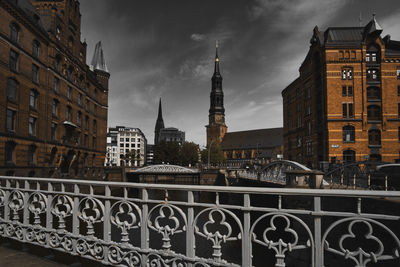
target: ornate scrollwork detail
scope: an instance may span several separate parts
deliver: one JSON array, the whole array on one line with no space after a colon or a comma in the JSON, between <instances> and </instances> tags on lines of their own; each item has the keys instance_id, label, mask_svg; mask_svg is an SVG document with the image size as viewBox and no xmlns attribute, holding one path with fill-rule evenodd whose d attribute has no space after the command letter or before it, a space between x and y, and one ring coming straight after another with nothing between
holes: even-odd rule
<instances>
[{"instance_id":1,"label":"ornate scrollwork detail","mask_svg":"<svg viewBox=\"0 0 400 267\"><path fill-rule=\"evenodd\" d=\"M250 230L252 241L273 250L275 252L276 262L275 266L285 266L285 255L289 252L296 250L310 248L314 248L314 242L312 238L312 234L309 228L303 221L296 217L290 214L282 213L269 213L262 216L256 220ZM291 219L297 222L302 225L304 229L307 233L308 237L307 241L303 244L300 243L298 234L295 230L291 228ZM263 220L270 217L268 227L264 230L262 235L262 239L258 239L254 231L255 227ZM279 237L278 240L273 240L270 236L273 232L277 232L278 227L283 228L283 232L288 236L290 236L287 241ZM312 254L311 261L313 266L314 258ZM279 222L279 226L276 221L277 219L281 219L280 224Z\"/></svg>"},{"instance_id":2,"label":"ornate scrollwork detail","mask_svg":"<svg viewBox=\"0 0 400 267\"><path fill-rule=\"evenodd\" d=\"M102 244L98 242L93 242L82 239L78 239L77 242L76 251L81 255L92 256L95 260L100 260L104 259L105 253L104 254L104 249Z\"/></svg>"},{"instance_id":3,"label":"ornate scrollwork detail","mask_svg":"<svg viewBox=\"0 0 400 267\"><path fill-rule=\"evenodd\" d=\"M32 228L27 228L26 231L26 240L30 242L40 243L38 244L44 245L46 244L46 240L47 234L43 229L37 228L38 229Z\"/></svg>"},{"instance_id":4,"label":"ornate scrollwork detail","mask_svg":"<svg viewBox=\"0 0 400 267\"><path fill-rule=\"evenodd\" d=\"M108 254L108 258L109 262L115 265L117 264L121 264L125 263L128 266L134 267L138 267L141 266L141 256L138 252L130 250L125 252L120 248L117 246L113 245L109 247Z\"/></svg>"},{"instance_id":5,"label":"ornate scrollwork detail","mask_svg":"<svg viewBox=\"0 0 400 267\"><path fill-rule=\"evenodd\" d=\"M28 200L28 208L30 212L34 214L34 225L40 225L41 221L40 220L40 214L46 212L46 208L47 198L44 194L37 192L31 194Z\"/></svg>"},{"instance_id":6,"label":"ornate scrollwork detail","mask_svg":"<svg viewBox=\"0 0 400 267\"><path fill-rule=\"evenodd\" d=\"M400 249L400 242L396 235L387 227L383 224L374 220L366 218L347 218L338 221L329 227L324 235L322 240L325 250L344 257L346 259L351 259L357 266L364 267L370 262L375 263L379 261L395 259L400 257L399 253ZM374 229L373 225L383 229L395 240L395 246L393 250L393 255L384 255L385 247L382 241L378 237L374 236ZM338 242L338 249L331 247L327 240L327 236L337 225L348 222L347 233L341 236ZM356 223L366 226L366 232L363 233L364 242L370 242L374 244L374 249L366 249L362 247L367 244L361 242L357 239L357 235L354 233ZM360 245L357 249L348 248L345 243L352 239L359 241Z\"/></svg>"},{"instance_id":7,"label":"ornate scrollwork detail","mask_svg":"<svg viewBox=\"0 0 400 267\"><path fill-rule=\"evenodd\" d=\"M58 227L59 230L64 231L66 227L65 221L65 217L66 218L72 215L72 212L74 203L71 197L64 195L57 195L54 199L51 206L52 208L52 214L58 217L59 224Z\"/></svg>"},{"instance_id":8,"label":"ornate scrollwork detail","mask_svg":"<svg viewBox=\"0 0 400 267\"><path fill-rule=\"evenodd\" d=\"M74 251L73 250L73 245L72 238L68 235L64 234L60 234L56 232L52 232L49 236L49 240L48 242L51 248L57 248L62 247L65 251L70 252Z\"/></svg>"},{"instance_id":9,"label":"ornate scrollwork detail","mask_svg":"<svg viewBox=\"0 0 400 267\"><path fill-rule=\"evenodd\" d=\"M184 260L177 257L169 258L164 258L157 254L149 254L148 257L147 266L156 267L186 267L188 266L186 262Z\"/></svg>"},{"instance_id":10,"label":"ornate scrollwork detail","mask_svg":"<svg viewBox=\"0 0 400 267\"><path fill-rule=\"evenodd\" d=\"M0 207L4 206L5 204L5 191L1 189L0 190Z\"/></svg>"},{"instance_id":11,"label":"ornate scrollwork detail","mask_svg":"<svg viewBox=\"0 0 400 267\"><path fill-rule=\"evenodd\" d=\"M12 211L12 220L15 221L19 221L19 216L18 212L23 209L24 205L24 195L21 191L17 190L15 190L10 194L9 199L9 203L8 205L9 207Z\"/></svg>"},{"instance_id":12,"label":"ornate scrollwork detail","mask_svg":"<svg viewBox=\"0 0 400 267\"><path fill-rule=\"evenodd\" d=\"M221 262L222 260L221 244L230 241L235 241L241 239L242 231L242 227L239 219L231 212L227 210L218 208L210 208L204 210L197 215L194 221L195 229L195 233L211 241L213 245L213 255L215 261ZM226 219L226 213L230 215L234 219L238 225L240 229L240 231L237 236L233 236L233 232L232 227ZM197 225L197 221L200 215L208 211L208 221L205 222L201 230ZM211 230L209 227L214 224L219 230ZM219 220L216 219L216 215L219 216Z\"/></svg>"},{"instance_id":13,"label":"ornate scrollwork detail","mask_svg":"<svg viewBox=\"0 0 400 267\"><path fill-rule=\"evenodd\" d=\"M141 223L141 212L139 207L135 204L131 202L123 200L125 201L119 201L114 204L111 208L111 222L121 230L121 237L122 235L121 241L123 245L128 245L129 237L128 231L139 227Z\"/></svg>"},{"instance_id":14,"label":"ornate scrollwork detail","mask_svg":"<svg viewBox=\"0 0 400 267\"><path fill-rule=\"evenodd\" d=\"M4 235L5 233L6 228L6 224L5 223L1 223L1 219L0 222L0 235Z\"/></svg>"},{"instance_id":15,"label":"ornate scrollwork detail","mask_svg":"<svg viewBox=\"0 0 400 267\"><path fill-rule=\"evenodd\" d=\"M79 210L78 217L87 224L87 236L92 237L94 237L95 232L94 229L94 224L103 221L104 217L104 206L102 202L95 198L90 197L86 197L79 202Z\"/></svg>"},{"instance_id":16,"label":"ornate scrollwork detail","mask_svg":"<svg viewBox=\"0 0 400 267\"><path fill-rule=\"evenodd\" d=\"M163 243L162 248L165 250L170 250L171 246L170 239L173 235L186 231L186 223L187 225L186 217L182 210L175 206L168 204L161 204L154 207L149 213L147 223L148 227L153 230L161 234ZM154 218L154 224L152 221L152 215ZM158 209L158 213L154 212Z\"/></svg>"}]
</instances>

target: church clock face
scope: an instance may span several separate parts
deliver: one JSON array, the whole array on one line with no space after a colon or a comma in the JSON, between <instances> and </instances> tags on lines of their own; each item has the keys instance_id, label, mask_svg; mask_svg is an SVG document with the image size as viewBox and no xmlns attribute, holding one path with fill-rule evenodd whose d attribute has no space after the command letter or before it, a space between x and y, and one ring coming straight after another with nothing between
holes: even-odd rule
<instances>
[{"instance_id":1,"label":"church clock face","mask_svg":"<svg viewBox=\"0 0 400 267\"><path fill-rule=\"evenodd\" d=\"M218 114L216 117L217 122L218 121L220 120L220 116Z\"/></svg>"}]
</instances>

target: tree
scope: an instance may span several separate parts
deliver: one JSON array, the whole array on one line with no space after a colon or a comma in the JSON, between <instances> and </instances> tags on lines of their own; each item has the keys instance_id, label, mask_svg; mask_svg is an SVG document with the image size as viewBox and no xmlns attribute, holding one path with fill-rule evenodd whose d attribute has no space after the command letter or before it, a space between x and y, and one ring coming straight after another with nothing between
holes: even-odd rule
<instances>
[{"instance_id":1,"label":"tree","mask_svg":"<svg viewBox=\"0 0 400 267\"><path fill-rule=\"evenodd\" d=\"M225 158L221 147L220 145L216 143L212 143L210 153L210 164L216 164L223 163L225 162ZM207 147L206 149L202 150L201 155L202 162L207 164L208 162L209 148Z\"/></svg>"},{"instance_id":2,"label":"tree","mask_svg":"<svg viewBox=\"0 0 400 267\"><path fill-rule=\"evenodd\" d=\"M185 142L180 148L180 161L183 166L196 165L194 164L198 163L199 157L198 153L199 151L199 146L196 144L192 142Z\"/></svg>"},{"instance_id":3,"label":"tree","mask_svg":"<svg viewBox=\"0 0 400 267\"><path fill-rule=\"evenodd\" d=\"M169 142L161 141L160 143L155 146L154 161L155 163L159 164L163 163L168 164L179 164L180 158L180 147L178 143L176 142Z\"/></svg>"}]
</instances>

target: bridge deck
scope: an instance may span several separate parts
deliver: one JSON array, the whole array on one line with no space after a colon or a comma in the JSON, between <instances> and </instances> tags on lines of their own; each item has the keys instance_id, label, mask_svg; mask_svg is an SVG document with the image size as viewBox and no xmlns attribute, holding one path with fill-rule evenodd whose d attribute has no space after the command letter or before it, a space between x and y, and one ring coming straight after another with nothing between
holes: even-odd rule
<instances>
[{"instance_id":1,"label":"bridge deck","mask_svg":"<svg viewBox=\"0 0 400 267\"><path fill-rule=\"evenodd\" d=\"M23 251L8 247L2 246L0 244L0 266L3 267L67 267L67 265L61 264L50 260L46 258L33 255Z\"/></svg>"}]
</instances>

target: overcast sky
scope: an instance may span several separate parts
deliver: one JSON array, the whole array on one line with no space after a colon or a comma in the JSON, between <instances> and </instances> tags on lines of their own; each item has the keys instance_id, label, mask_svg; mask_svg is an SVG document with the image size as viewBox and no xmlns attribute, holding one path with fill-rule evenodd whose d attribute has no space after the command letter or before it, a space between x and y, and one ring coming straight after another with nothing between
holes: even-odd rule
<instances>
[{"instance_id":1,"label":"overcast sky","mask_svg":"<svg viewBox=\"0 0 400 267\"><path fill-rule=\"evenodd\" d=\"M208 121L209 98L215 51L215 40L220 40L219 53L225 98L226 120L228 131L236 131L276 127L282 127L282 103L281 92L298 74L298 69L308 50L313 28L316 24L321 31L330 26L358 26L361 11L363 26L367 23L375 12L385 34L390 34L393 39L400 40L400 0L212 0L81 0L82 26L82 38L88 42L88 64L91 60L96 41L102 40L106 61L111 75L109 97L109 126L121 125L140 128L145 134L149 143L153 143L159 97L162 98L164 120L166 127L176 127L186 132L186 139L202 145L206 143L206 126Z\"/></svg>"}]
</instances>

